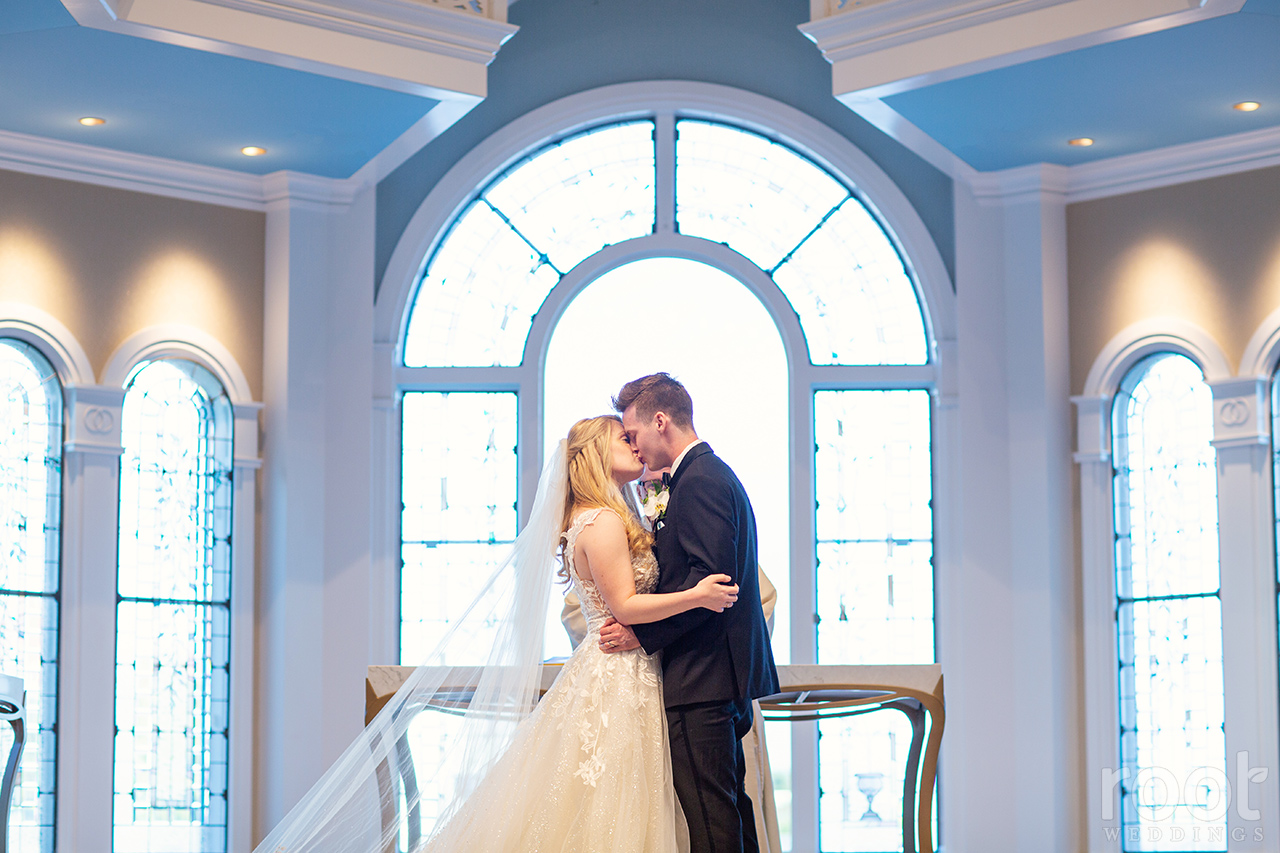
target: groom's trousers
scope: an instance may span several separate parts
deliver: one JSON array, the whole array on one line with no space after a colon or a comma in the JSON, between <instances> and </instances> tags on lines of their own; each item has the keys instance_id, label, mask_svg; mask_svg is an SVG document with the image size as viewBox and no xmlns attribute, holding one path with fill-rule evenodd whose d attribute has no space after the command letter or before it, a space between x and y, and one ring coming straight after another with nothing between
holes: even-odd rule
<instances>
[{"instance_id":1,"label":"groom's trousers","mask_svg":"<svg viewBox=\"0 0 1280 853\"><path fill-rule=\"evenodd\" d=\"M690 853L758 853L758 843L752 802L745 791L745 761L740 739L752 728L753 710L749 699L668 707L667 714L675 790L690 828Z\"/></svg>"}]
</instances>

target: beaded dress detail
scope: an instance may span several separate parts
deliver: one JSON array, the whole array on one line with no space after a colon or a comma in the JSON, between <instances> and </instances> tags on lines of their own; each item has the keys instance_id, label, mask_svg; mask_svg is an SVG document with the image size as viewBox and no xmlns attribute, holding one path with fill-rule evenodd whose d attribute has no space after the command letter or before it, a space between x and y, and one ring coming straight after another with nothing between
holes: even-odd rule
<instances>
[{"instance_id":1,"label":"beaded dress detail","mask_svg":"<svg viewBox=\"0 0 1280 853\"><path fill-rule=\"evenodd\" d=\"M580 511L565 534L564 562L589 630L533 713L520 726L509 749L463 805L422 850L524 853L578 853L607 850L622 853L683 853L688 850L688 828L674 792L661 685L661 664L658 655L648 655L641 649L605 655L599 648L599 630L611 613L595 583L578 575L572 559L578 535L605 510L596 508ZM658 566L649 551L631 559L637 593L650 593L657 587Z\"/></svg>"}]
</instances>

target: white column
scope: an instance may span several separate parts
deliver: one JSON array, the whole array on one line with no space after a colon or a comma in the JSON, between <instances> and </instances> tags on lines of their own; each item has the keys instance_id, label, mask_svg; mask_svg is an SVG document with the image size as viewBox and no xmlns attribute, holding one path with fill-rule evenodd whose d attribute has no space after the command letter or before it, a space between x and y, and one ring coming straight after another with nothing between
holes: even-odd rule
<instances>
[{"instance_id":1,"label":"white column","mask_svg":"<svg viewBox=\"0 0 1280 853\"><path fill-rule=\"evenodd\" d=\"M1109 426L1112 401L1108 396L1071 398L1077 409L1077 450L1074 457L1079 466L1081 545L1085 742L1084 815L1083 842L1088 851L1115 851L1120 849L1120 754L1116 666L1118 662L1114 560L1113 479Z\"/></svg>"},{"instance_id":2,"label":"white column","mask_svg":"<svg viewBox=\"0 0 1280 853\"><path fill-rule=\"evenodd\" d=\"M63 450L62 574L60 620L60 684L70 688L59 691L59 711L57 836L59 849L90 853L110 853L112 835L116 594L116 553L123 389L98 386L68 386L65 391L67 411L67 435Z\"/></svg>"},{"instance_id":3,"label":"white column","mask_svg":"<svg viewBox=\"0 0 1280 853\"><path fill-rule=\"evenodd\" d=\"M1075 628L1078 617L1072 516L1065 196L1042 177L1039 191L1007 200L1004 206L1006 275L1004 280L1008 406L1010 579L1012 583L1013 691L1011 739L1014 748L1013 779L1019 780L1010 810L1016 825L1016 845L1019 850L1065 851L1077 849L1079 788L1077 662Z\"/></svg>"},{"instance_id":4,"label":"white column","mask_svg":"<svg viewBox=\"0 0 1280 853\"><path fill-rule=\"evenodd\" d=\"M1012 711L1012 651L1017 639L1013 632L1009 529L1008 422L1006 380L1003 212L997 207L980 206L964 186L955 185L957 317L955 445L958 456L957 476L963 500L953 515L955 551L960 555L952 577L938 578L939 625L939 659L946 677L947 724L939 770L940 841L950 853L995 853L1014 850L1013 806L1017 791Z\"/></svg>"},{"instance_id":5,"label":"white column","mask_svg":"<svg viewBox=\"0 0 1280 853\"><path fill-rule=\"evenodd\" d=\"M963 503L951 517L950 549L959 559L951 575L939 578L939 655L948 679L948 726L941 769L941 841L950 851L1076 850L1078 829L1076 620L1078 616L1071 504L1065 198L1050 186L1052 174L1038 174L1021 192L981 204L966 186L956 186L957 370L954 387L958 406L949 414L950 434L941 434L960 458L955 470Z\"/></svg>"},{"instance_id":6,"label":"white column","mask_svg":"<svg viewBox=\"0 0 1280 853\"><path fill-rule=\"evenodd\" d=\"M373 250L374 206L371 186L357 194L344 183L280 174L273 176L267 216L264 371L264 439L262 568L258 585L257 711L259 743L254 787L257 797L253 837L259 840L300 799L363 726L363 677L371 657L371 514Z\"/></svg>"},{"instance_id":7,"label":"white column","mask_svg":"<svg viewBox=\"0 0 1280 853\"><path fill-rule=\"evenodd\" d=\"M1217 452L1220 563L1225 706L1226 771L1232 794L1227 816L1229 851L1274 850L1280 837L1280 783L1277 759L1280 748L1276 645L1276 574L1270 443L1266 379L1249 377L1214 383L1214 446Z\"/></svg>"},{"instance_id":8,"label":"white column","mask_svg":"<svg viewBox=\"0 0 1280 853\"><path fill-rule=\"evenodd\" d=\"M230 678L228 801L228 850L251 850L253 846L252 825L255 798L253 785L254 747L254 643L256 575L257 474L262 464L258 454L260 402L234 405L234 448L232 482L232 573L230 611L231 641L229 666Z\"/></svg>"}]
</instances>

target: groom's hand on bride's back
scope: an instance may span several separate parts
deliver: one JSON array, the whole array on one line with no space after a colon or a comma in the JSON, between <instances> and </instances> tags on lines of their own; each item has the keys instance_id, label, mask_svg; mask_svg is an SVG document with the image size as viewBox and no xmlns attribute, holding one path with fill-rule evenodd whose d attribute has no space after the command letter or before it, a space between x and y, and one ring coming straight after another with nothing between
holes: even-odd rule
<instances>
[{"instance_id":1,"label":"groom's hand on bride's back","mask_svg":"<svg viewBox=\"0 0 1280 853\"><path fill-rule=\"evenodd\" d=\"M622 652L640 648L640 644L634 633L630 628L619 623L610 616L601 627L599 645L601 650L606 653Z\"/></svg>"}]
</instances>

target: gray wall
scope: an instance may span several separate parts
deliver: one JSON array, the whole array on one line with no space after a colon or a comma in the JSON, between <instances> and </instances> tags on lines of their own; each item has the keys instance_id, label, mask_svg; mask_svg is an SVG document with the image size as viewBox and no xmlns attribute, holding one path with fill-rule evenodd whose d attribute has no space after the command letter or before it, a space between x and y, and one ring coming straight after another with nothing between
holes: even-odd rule
<instances>
[{"instance_id":1,"label":"gray wall","mask_svg":"<svg viewBox=\"0 0 1280 853\"><path fill-rule=\"evenodd\" d=\"M807 0L525 0L510 7L510 20L521 27L490 66L488 99L378 184L375 281L380 283L391 255L407 223L440 178L474 146L520 116L567 95L611 84L647 80L690 80L736 87L781 101L813 116L850 140L877 163L905 193L926 224L951 274L954 255L952 180L848 110L832 97L831 68L814 44L795 28L810 17Z\"/></svg>"}]
</instances>

